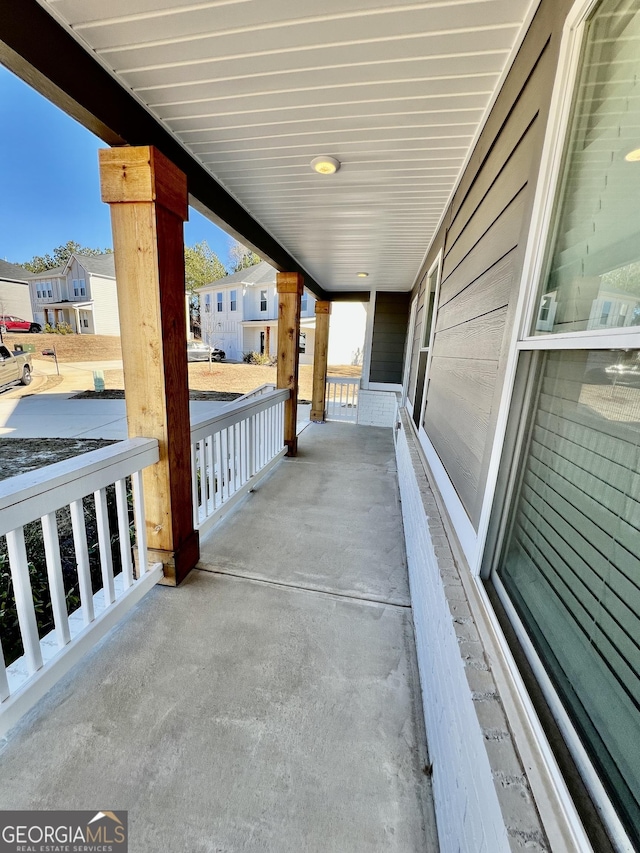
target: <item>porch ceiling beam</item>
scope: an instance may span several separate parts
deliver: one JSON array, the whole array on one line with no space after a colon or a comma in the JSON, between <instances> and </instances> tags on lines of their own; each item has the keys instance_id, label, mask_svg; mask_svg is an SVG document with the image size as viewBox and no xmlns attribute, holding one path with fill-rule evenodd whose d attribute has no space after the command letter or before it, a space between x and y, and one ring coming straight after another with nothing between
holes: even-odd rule
<instances>
[{"instance_id":1,"label":"porch ceiling beam","mask_svg":"<svg viewBox=\"0 0 640 853\"><path fill-rule=\"evenodd\" d=\"M126 89L61 25L35 0L0 0L0 62L109 145L155 146L186 175L192 204L199 212L218 223L281 271L298 272L304 277L306 287L319 299L327 300L332 298L300 265L211 175L151 114L130 92Z\"/></svg>"}]
</instances>

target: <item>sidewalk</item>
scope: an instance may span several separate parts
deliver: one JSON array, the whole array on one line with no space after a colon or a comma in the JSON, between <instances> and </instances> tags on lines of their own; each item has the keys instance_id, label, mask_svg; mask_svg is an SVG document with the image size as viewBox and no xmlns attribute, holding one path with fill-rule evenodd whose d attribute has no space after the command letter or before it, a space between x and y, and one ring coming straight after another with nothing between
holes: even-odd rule
<instances>
[{"instance_id":1,"label":"sidewalk","mask_svg":"<svg viewBox=\"0 0 640 853\"><path fill-rule=\"evenodd\" d=\"M64 363L60 365L61 381L52 388L38 391L39 384L51 377L57 377L55 364L38 360L34 365L33 382L28 386L14 386L0 394L0 438L98 438L120 440L127 438L126 408L124 400L71 399L81 391L93 389L93 371L122 368L122 363L117 361ZM216 401L191 401L190 414L192 423L217 415L232 403ZM298 406L298 433L309 423L310 405Z\"/></svg>"}]
</instances>

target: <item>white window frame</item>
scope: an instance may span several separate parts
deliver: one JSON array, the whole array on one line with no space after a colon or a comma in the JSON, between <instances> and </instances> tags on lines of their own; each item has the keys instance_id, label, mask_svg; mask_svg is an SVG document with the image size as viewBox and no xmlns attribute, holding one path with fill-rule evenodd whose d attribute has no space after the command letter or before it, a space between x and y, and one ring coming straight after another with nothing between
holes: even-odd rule
<instances>
[{"instance_id":1,"label":"white window frame","mask_svg":"<svg viewBox=\"0 0 640 853\"><path fill-rule=\"evenodd\" d=\"M435 277L433 312L429 335L429 340L427 346L420 346L419 352L427 351L424 382L422 394L421 408L418 421L418 432L424 431L422 424L426 407L431 365L439 307L440 290L441 280L443 253L442 248L427 273L427 277L425 291L425 312L427 307L427 299L431 292L431 283Z\"/></svg>"},{"instance_id":2,"label":"white window frame","mask_svg":"<svg viewBox=\"0 0 640 853\"><path fill-rule=\"evenodd\" d=\"M259 299L259 309L261 313L267 312L268 308L268 290L260 290ZM264 299L262 298L264 293ZM264 302L264 308L262 306Z\"/></svg>"},{"instance_id":3,"label":"white window frame","mask_svg":"<svg viewBox=\"0 0 640 853\"><path fill-rule=\"evenodd\" d=\"M237 290L230 290L230 311L233 312L237 311Z\"/></svg>"},{"instance_id":4,"label":"white window frame","mask_svg":"<svg viewBox=\"0 0 640 853\"><path fill-rule=\"evenodd\" d=\"M549 746L480 578L482 568L495 561L484 552L496 493L520 358L526 352L578 349L640 349L640 330L636 327L622 327L561 333L532 334L539 307L540 290L559 186L573 103L576 91L587 19L601 0L576 0L565 23L536 190L513 329L476 543L475 558L470 561L470 568L494 631L517 687L528 722L539 738L546 768L578 850L591 848L553 754ZM594 767L576 732L526 631L494 571L492 581L511 622L576 764L617 849L623 851L631 851L629 838L609 799ZM520 457L516 451L511 460L512 467L519 463Z\"/></svg>"},{"instance_id":5,"label":"white window frame","mask_svg":"<svg viewBox=\"0 0 640 853\"><path fill-rule=\"evenodd\" d=\"M216 292L216 313L220 313L223 312L223 292Z\"/></svg>"}]
</instances>

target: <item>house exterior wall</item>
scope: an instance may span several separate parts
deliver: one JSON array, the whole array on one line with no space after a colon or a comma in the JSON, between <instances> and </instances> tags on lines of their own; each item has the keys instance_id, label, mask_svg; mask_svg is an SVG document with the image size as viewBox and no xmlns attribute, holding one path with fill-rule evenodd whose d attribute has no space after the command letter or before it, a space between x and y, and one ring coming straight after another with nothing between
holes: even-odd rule
<instances>
[{"instance_id":1,"label":"house exterior wall","mask_svg":"<svg viewBox=\"0 0 640 853\"><path fill-rule=\"evenodd\" d=\"M241 360L244 355L252 351L260 352L260 333L265 331L267 326L271 326L270 347L271 355L275 355L277 350L277 331L278 301L274 272L274 283L245 285L239 280L224 285L224 279L199 288L201 329L203 340L211 345L223 349L229 359ZM300 363L313 363L314 329L303 329L307 334L306 352L300 355ZM301 318L315 318L315 299L307 294L306 308L301 313ZM236 310L232 312L230 298L232 290L236 292ZM261 294L266 290L266 310L261 310ZM264 325L241 326L248 321L258 322L263 321ZM218 294L222 295L222 310L218 311Z\"/></svg>"},{"instance_id":2,"label":"house exterior wall","mask_svg":"<svg viewBox=\"0 0 640 853\"><path fill-rule=\"evenodd\" d=\"M83 329L83 333L92 333L101 335L120 336L120 331L116 281L112 279L92 275L86 277L90 280L89 289L93 303L93 313L89 312L89 323L93 322L93 328Z\"/></svg>"},{"instance_id":3,"label":"house exterior wall","mask_svg":"<svg viewBox=\"0 0 640 853\"><path fill-rule=\"evenodd\" d=\"M485 595L471 607L457 569L473 583L463 557L465 536L476 544L480 523L524 269L525 253L564 25L572 0L542 0L443 218L412 293L413 323L405 322L405 336L411 331L404 363L408 378L408 406L420 396L416 389L420 346L424 346L427 276L442 252L439 294L426 388L426 403L417 434L451 520L451 532L464 544L453 561L443 529L434 527L435 512L419 481L424 462L409 446L410 419L405 417L397 438L397 457L419 662L440 836L443 849L466 851L519 849L588 851L592 849L528 697L527 713L506 715L496 684L510 683L516 668L500 632L499 655L487 654L474 623L479 616L500 631ZM382 360L385 320L375 312L371 361ZM524 762L517 755L527 742L537 758ZM497 670L510 675L493 678Z\"/></svg>"},{"instance_id":4,"label":"house exterior wall","mask_svg":"<svg viewBox=\"0 0 640 853\"><path fill-rule=\"evenodd\" d=\"M374 322L369 373L369 382L398 384L402 384L402 378L410 297L410 293L377 292L375 296Z\"/></svg>"},{"instance_id":5,"label":"house exterior wall","mask_svg":"<svg viewBox=\"0 0 640 853\"><path fill-rule=\"evenodd\" d=\"M29 286L26 282L24 283L0 280L0 314L9 314L17 316L25 320L33 321L34 319L31 302Z\"/></svg>"},{"instance_id":6,"label":"house exterior wall","mask_svg":"<svg viewBox=\"0 0 640 853\"><path fill-rule=\"evenodd\" d=\"M66 279L60 276L52 276L45 273L35 279L31 279L29 283L29 287L33 317L34 321L39 323L44 326L48 322L47 307L48 305L68 299Z\"/></svg>"},{"instance_id":7,"label":"house exterior wall","mask_svg":"<svg viewBox=\"0 0 640 853\"><path fill-rule=\"evenodd\" d=\"M478 528L519 288L522 275L523 260L564 20L572 4L567 0L555 3L543 1L500 93L450 205L424 268L428 269L441 248L443 252L440 293L426 404L422 427L439 458L474 528Z\"/></svg>"}]
</instances>

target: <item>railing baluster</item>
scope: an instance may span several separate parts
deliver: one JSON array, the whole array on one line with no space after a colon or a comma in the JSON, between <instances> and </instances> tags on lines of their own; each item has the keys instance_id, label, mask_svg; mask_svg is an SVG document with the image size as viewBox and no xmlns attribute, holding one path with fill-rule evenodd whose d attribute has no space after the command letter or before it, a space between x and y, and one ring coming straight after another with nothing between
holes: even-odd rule
<instances>
[{"instance_id":1,"label":"railing baluster","mask_svg":"<svg viewBox=\"0 0 640 853\"><path fill-rule=\"evenodd\" d=\"M142 471L137 471L132 474L133 497L134 509L134 518L136 534L136 543L138 555L138 576L140 577L148 571L147 544L146 525L144 502L144 491Z\"/></svg>"},{"instance_id":2,"label":"railing baluster","mask_svg":"<svg viewBox=\"0 0 640 853\"><path fill-rule=\"evenodd\" d=\"M206 459L206 486L207 490L205 508L205 517L215 509L215 478L213 448L213 436L209 436L205 441Z\"/></svg>"},{"instance_id":3,"label":"railing baluster","mask_svg":"<svg viewBox=\"0 0 640 853\"><path fill-rule=\"evenodd\" d=\"M1 640L0 638L0 703L9 697L10 693L6 670L5 661Z\"/></svg>"},{"instance_id":4,"label":"railing baluster","mask_svg":"<svg viewBox=\"0 0 640 853\"><path fill-rule=\"evenodd\" d=\"M228 439L228 430L225 428L221 433L221 446L222 468L222 500L225 501L228 496L229 474L229 462Z\"/></svg>"},{"instance_id":5,"label":"railing baluster","mask_svg":"<svg viewBox=\"0 0 640 853\"><path fill-rule=\"evenodd\" d=\"M214 435L215 441L216 464L217 470L217 479L216 477L217 485L216 491L217 499L217 506L221 505L223 501L223 478L222 455L222 436L219 432Z\"/></svg>"},{"instance_id":6,"label":"railing baluster","mask_svg":"<svg viewBox=\"0 0 640 853\"><path fill-rule=\"evenodd\" d=\"M105 608L114 602L115 596L112 556L110 542L110 533L107 506L106 489L100 489L94 493L96 509L96 521L102 578Z\"/></svg>"},{"instance_id":7,"label":"railing baluster","mask_svg":"<svg viewBox=\"0 0 640 853\"><path fill-rule=\"evenodd\" d=\"M199 474L198 480L199 494L199 507L201 507L203 515L206 516L206 484L205 469L204 444L204 440L197 441L197 463Z\"/></svg>"},{"instance_id":8,"label":"railing baluster","mask_svg":"<svg viewBox=\"0 0 640 853\"><path fill-rule=\"evenodd\" d=\"M6 534L6 540L14 592L19 625L29 674L34 673L43 666L42 654L40 645L32 590L30 580L24 535L24 529L21 527Z\"/></svg>"},{"instance_id":9,"label":"railing baluster","mask_svg":"<svg viewBox=\"0 0 640 853\"><path fill-rule=\"evenodd\" d=\"M194 525L196 529L200 522L200 514L198 498L197 465L196 443L191 443L191 464L192 477L191 479L192 493L193 515Z\"/></svg>"},{"instance_id":10,"label":"railing baluster","mask_svg":"<svg viewBox=\"0 0 640 853\"><path fill-rule=\"evenodd\" d=\"M115 483L118 529L121 561L124 584L124 588L127 589L133 584L133 567L132 562L128 505L126 484L126 480L119 480Z\"/></svg>"},{"instance_id":11,"label":"railing baluster","mask_svg":"<svg viewBox=\"0 0 640 853\"><path fill-rule=\"evenodd\" d=\"M85 626L91 623L94 619L94 613L93 596L87 542L86 529L84 517L83 501L81 499L70 503L74 544L83 617L83 622Z\"/></svg>"},{"instance_id":12,"label":"railing baluster","mask_svg":"<svg viewBox=\"0 0 640 853\"><path fill-rule=\"evenodd\" d=\"M249 449L248 458L248 476L251 477L256 473L256 425L255 420L256 416L252 415L249 419L248 426L248 445Z\"/></svg>"},{"instance_id":13,"label":"railing baluster","mask_svg":"<svg viewBox=\"0 0 640 853\"><path fill-rule=\"evenodd\" d=\"M60 648L64 647L71 640L60 554L60 549L56 514L53 512L41 517L46 566L57 641Z\"/></svg>"},{"instance_id":14,"label":"railing baluster","mask_svg":"<svg viewBox=\"0 0 640 853\"><path fill-rule=\"evenodd\" d=\"M236 425L234 424L229 429L230 462L230 495L232 495L236 492L237 488L236 457Z\"/></svg>"}]
</instances>

